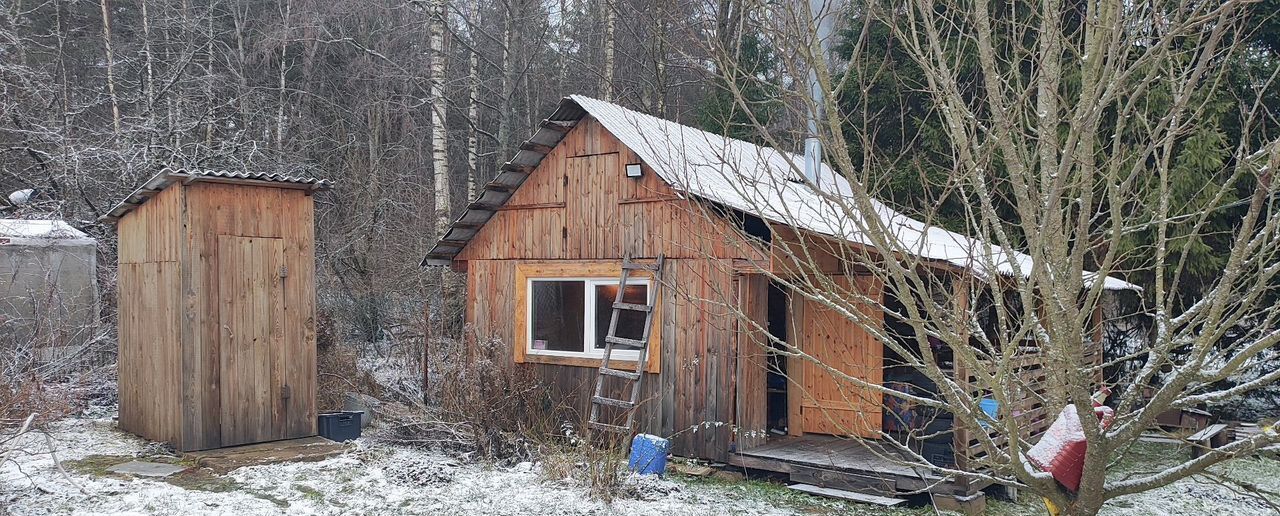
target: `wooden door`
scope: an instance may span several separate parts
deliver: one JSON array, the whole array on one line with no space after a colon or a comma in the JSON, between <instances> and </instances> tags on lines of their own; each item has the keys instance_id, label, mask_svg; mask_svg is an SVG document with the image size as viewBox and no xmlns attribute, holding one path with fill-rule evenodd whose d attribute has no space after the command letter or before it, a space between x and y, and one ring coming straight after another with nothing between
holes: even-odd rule
<instances>
[{"instance_id":1,"label":"wooden door","mask_svg":"<svg viewBox=\"0 0 1280 516\"><path fill-rule=\"evenodd\" d=\"M799 403L798 423L800 432L869 437L878 437L881 429L882 395L873 389L863 387L834 373L833 369L845 375L874 384L882 384L883 351L882 344L857 322L822 304L799 296L793 296L792 302L801 306L793 308L798 323L797 332L800 348L823 365L804 359L798 387L794 383L789 389L800 387L798 395L791 398ZM834 276L834 280L840 288L864 293L873 299L881 299L882 289L875 278L867 276ZM858 308L876 325L883 321L883 312L876 306L862 303Z\"/></svg>"},{"instance_id":2,"label":"wooden door","mask_svg":"<svg viewBox=\"0 0 1280 516\"><path fill-rule=\"evenodd\" d=\"M222 446L286 439L286 409L290 391L281 372L288 357L284 357L284 315L283 282L285 278L283 239L221 235L218 242L218 260L220 351L219 381L221 396L220 426Z\"/></svg>"}]
</instances>

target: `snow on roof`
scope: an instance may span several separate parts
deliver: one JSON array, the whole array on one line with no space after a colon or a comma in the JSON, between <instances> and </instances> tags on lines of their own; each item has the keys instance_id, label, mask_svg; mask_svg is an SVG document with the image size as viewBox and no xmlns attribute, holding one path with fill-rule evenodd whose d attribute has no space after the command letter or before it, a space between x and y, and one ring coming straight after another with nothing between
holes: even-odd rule
<instances>
[{"instance_id":1,"label":"snow on roof","mask_svg":"<svg viewBox=\"0 0 1280 516\"><path fill-rule=\"evenodd\" d=\"M866 232L868 225L852 207L853 190L848 180L823 163L815 186L802 180L803 156L715 134L624 108L615 104L579 95L568 96L530 141L553 148L565 132L546 129L547 124L573 123L590 114L676 190L785 225L863 245L874 246ZM973 270L976 274L1028 275L1032 268L1032 257L918 221L872 198L872 211L895 241L899 251ZM423 264L446 264L508 197L513 187L524 181L513 167L535 167L544 155L533 156L523 146L498 178L502 188L486 190L429 253ZM1106 276L1103 288L1141 290L1136 285ZM1085 271L1085 278L1089 283L1097 274ZM503 179L510 175L519 179Z\"/></svg>"},{"instance_id":2,"label":"snow on roof","mask_svg":"<svg viewBox=\"0 0 1280 516\"><path fill-rule=\"evenodd\" d=\"M92 244L96 241L83 232L60 220L0 219L0 238L6 245L27 244L47 245L52 244Z\"/></svg>"},{"instance_id":3,"label":"snow on roof","mask_svg":"<svg viewBox=\"0 0 1280 516\"><path fill-rule=\"evenodd\" d=\"M603 125L671 185L694 196L722 204L779 223L863 245L873 245L865 232L867 225L852 208L853 190L847 179L823 163L816 184L807 184L801 179L804 162L803 156L715 134L624 108L615 104L578 95L569 97ZM872 199L871 204L877 217L903 251L931 260L944 261L985 275L992 267L1001 275L1029 274L1033 265L1031 256L921 222L896 211L878 200ZM1115 278L1105 277L1104 289L1140 289L1135 285ZM1090 282L1096 273L1086 272L1085 279Z\"/></svg>"}]
</instances>

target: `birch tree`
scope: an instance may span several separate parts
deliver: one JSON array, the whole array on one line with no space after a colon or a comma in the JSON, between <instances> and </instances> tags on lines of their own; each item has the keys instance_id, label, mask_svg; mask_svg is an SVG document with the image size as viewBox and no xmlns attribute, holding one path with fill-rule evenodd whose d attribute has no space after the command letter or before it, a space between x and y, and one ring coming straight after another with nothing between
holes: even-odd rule
<instances>
[{"instance_id":1,"label":"birch tree","mask_svg":"<svg viewBox=\"0 0 1280 516\"><path fill-rule=\"evenodd\" d=\"M613 88L613 83L615 63L615 16L614 9L609 0L601 0L599 6L600 12L603 17L604 35L601 46L603 50L603 64L601 75L600 97L604 100L613 100L614 95Z\"/></svg>"},{"instance_id":2,"label":"birch tree","mask_svg":"<svg viewBox=\"0 0 1280 516\"><path fill-rule=\"evenodd\" d=\"M440 236L451 221L450 198L450 177L447 143L446 112L446 104L444 88L446 55L445 48L445 37L447 17L447 0L435 0L430 5L429 19L430 31L431 71L429 100L431 111L432 171L434 176L435 222L436 234Z\"/></svg>"},{"instance_id":3,"label":"birch tree","mask_svg":"<svg viewBox=\"0 0 1280 516\"><path fill-rule=\"evenodd\" d=\"M119 133L121 126L121 119L119 102L116 94L114 72L114 63L115 59L112 44L111 18L108 0L100 0L101 19L102 25L101 31L106 63L106 87L111 104L113 128L115 132Z\"/></svg>"}]
</instances>

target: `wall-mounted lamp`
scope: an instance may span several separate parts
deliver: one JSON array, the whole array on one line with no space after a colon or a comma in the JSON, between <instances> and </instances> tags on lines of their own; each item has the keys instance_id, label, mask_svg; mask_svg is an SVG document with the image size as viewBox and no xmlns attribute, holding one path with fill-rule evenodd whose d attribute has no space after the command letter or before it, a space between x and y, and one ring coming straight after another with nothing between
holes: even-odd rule
<instances>
[{"instance_id":1,"label":"wall-mounted lamp","mask_svg":"<svg viewBox=\"0 0 1280 516\"><path fill-rule=\"evenodd\" d=\"M642 169L641 164L636 163L634 164L627 164L625 167L625 173L626 177L631 178L638 178L642 176Z\"/></svg>"}]
</instances>

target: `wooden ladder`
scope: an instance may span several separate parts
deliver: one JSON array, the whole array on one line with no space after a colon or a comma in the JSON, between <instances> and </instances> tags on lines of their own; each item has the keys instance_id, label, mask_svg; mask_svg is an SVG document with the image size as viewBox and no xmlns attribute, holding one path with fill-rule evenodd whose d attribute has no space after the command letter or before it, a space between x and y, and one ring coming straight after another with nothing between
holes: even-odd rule
<instances>
[{"instance_id":1,"label":"wooden ladder","mask_svg":"<svg viewBox=\"0 0 1280 516\"><path fill-rule=\"evenodd\" d=\"M629 435L634 430L636 409L641 391L648 358L649 342L652 333L654 309L661 292L663 266L665 258L660 254L652 265L632 262L629 257L624 258L617 294L614 302L611 320L606 337L603 357L598 373L588 426L595 429ZM624 303L624 294L631 272L638 270L648 271L652 273L651 291L647 304ZM625 310L646 313L640 340L620 337L616 334L620 313ZM615 343L639 348L635 372L609 367ZM614 399L603 396L606 377L615 377L631 384L629 400ZM602 406L618 407L626 411L626 424L621 426L600 421Z\"/></svg>"}]
</instances>

